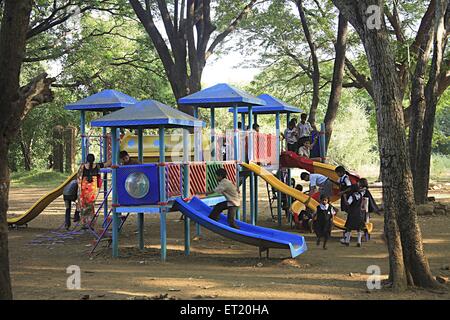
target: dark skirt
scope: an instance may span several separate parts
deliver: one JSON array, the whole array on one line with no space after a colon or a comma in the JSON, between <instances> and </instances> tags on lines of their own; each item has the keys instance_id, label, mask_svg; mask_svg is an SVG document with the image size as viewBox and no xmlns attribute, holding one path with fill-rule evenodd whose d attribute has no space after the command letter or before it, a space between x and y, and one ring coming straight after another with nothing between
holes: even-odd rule
<instances>
[{"instance_id":1,"label":"dark skirt","mask_svg":"<svg viewBox=\"0 0 450 320\"><path fill-rule=\"evenodd\" d=\"M315 233L317 237L323 237L330 238L333 225L333 224L332 220L325 220L319 219L315 221L314 220L313 228Z\"/></svg>"},{"instance_id":2,"label":"dark skirt","mask_svg":"<svg viewBox=\"0 0 450 320\"><path fill-rule=\"evenodd\" d=\"M348 214L347 219L345 225L346 230L350 231L353 230L357 230L357 231L365 229L365 225L364 221L363 214L360 210L351 210Z\"/></svg>"}]
</instances>

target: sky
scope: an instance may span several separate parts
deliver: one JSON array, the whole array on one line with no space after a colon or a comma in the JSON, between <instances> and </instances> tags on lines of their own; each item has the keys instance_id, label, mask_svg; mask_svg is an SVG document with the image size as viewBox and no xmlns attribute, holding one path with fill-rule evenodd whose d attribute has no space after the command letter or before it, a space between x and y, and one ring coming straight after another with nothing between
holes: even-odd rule
<instances>
[{"instance_id":1,"label":"sky","mask_svg":"<svg viewBox=\"0 0 450 320\"><path fill-rule=\"evenodd\" d=\"M245 60L240 53L234 52L223 54L219 57L211 57L208 61L204 69L202 79L202 85L206 87L212 86L219 83L230 83L241 86L244 86L250 83L257 74L263 70L256 68L250 68L245 66Z\"/></svg>"}]
</instances>

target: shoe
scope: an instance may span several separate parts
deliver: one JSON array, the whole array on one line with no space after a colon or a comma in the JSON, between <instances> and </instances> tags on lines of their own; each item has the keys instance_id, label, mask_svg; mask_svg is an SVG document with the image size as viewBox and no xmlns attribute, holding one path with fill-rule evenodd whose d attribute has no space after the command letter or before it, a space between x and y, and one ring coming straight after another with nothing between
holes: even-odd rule
<instances>
[{"instance_id":1,"label":"shoe","mask_svg":"<svg viewBox=\"0 0 450 320\"><path fill-rule=\"evenodd\" d=\"M240 229L239 226L235 225L231 225L229 226L236 229Z\"/></svg>"},{"instance_id":2,"label":"shoe","mask_svg":"<svg viewBox=\"0 0 450 320\"><path fill-rule=\"evenodd\" d=\"M344 239L340 239L340 242L342 245L349 246L349 244L347 241L346 243Z\"/></svg>"},{"instance_id":3,"label":"shoe","mask_svg":"<svg viewBox=\"0 0 450 320\"><path fill-rule=\"evenodd\" d=\"M320 244L320 239L317 239L316 244L318 247Z\"/></svg>"},{"instance_id":4,"label":"shoe","mask_svg":"<svg viewBox=\"0 0 450 320\"><path fill-rule=\"evenodd\" d=\"M361 243L357 243L357 247L362 247L362 244Z\"/></svg>"},{"instance_id":5,"label":"shoe","mask_svg":"<svg viewBox=\"0 0 450 320\"><path fill-rule=\"evenodd\" d=\"M327 250L327 247L325 246L324 245L323 250Z\"/></svg>"},{"instance_id":6,"label":"shoe","mask_svg":"<svg viewBox=\"0 0 450 320\"><path fill-rule=\"evenodd\" d=\"M80 221L80 217L79 212L75 212L73 220L73 222L79 222Z\"/></svg>"}]
</instances>

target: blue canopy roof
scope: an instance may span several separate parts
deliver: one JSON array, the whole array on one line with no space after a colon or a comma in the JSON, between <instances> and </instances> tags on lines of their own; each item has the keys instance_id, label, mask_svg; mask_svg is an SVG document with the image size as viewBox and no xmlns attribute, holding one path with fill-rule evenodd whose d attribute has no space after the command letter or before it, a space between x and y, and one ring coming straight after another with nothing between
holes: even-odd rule
<instances>
[{"instance_id":1,"label":"blue canopy roof","mask_svg":"<svg viewBox=\"0 0 450 320\"><path fill-rule=\"evenodd\" d=\"M262 94L257 97L265 102L267 104L263 106L256 106L252 108L253 114L274 114L278 112L282 114L287 113L299 113L304 112L300 108L290 105L268 94ZM240 107L238 109L238 113L247 113L249 112L248 108ZM233 108L230 108L228 111L233 112Z\"/></svg>"},{"instance_id":2,"label":"blue canopy roof","mask_svg":"<svg viewBox=\"0 0 450 320\"><path fill-rule=\"evenodd\" d=\"M73 103L66 105L65 108L67 110L75 110L94 111L117 110L134 104L138 102L138 101L130 96L118 91L110 89L107 89L85 98Z\"/></svg>"},{"instance_id":3,"label":"blue canopy roof","mask_svg":"<svg viewBox=\"0 0 450 320\"><path fill-rule=\"evenodd\" d=\"M155 100L144 100L126 108L119 110L91 122L91 125L95 127L115 127L130 128L135 127L150 128L154 128L162 126L171 128L178 127L199 127L205 125L202 121L176 109Z\"/></svg>"},{"instance_id":4,"label":"blue canopy roof","mask_svg":"<svg viewBox=\"0 0 450 320\"><path fill-rule=\"evenodd\" d=\"M180 105L186 105L202 107L229 107L235 105L241 106L256 105L265 105L264 101L228 84L221 83L177 100Z\"/></svg>"}]
</instances>

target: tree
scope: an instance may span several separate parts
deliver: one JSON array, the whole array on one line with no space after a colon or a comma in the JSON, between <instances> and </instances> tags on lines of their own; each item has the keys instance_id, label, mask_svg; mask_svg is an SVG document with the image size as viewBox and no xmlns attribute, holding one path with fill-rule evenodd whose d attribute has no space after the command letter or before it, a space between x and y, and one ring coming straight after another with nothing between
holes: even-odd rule
<instances>
[{"instance_id":1,"label":"tree","mask_svg":"<svg viewBox=\"0 0 450 320\"><path fill-rule=\"evenodd\" d=\"M20 71L25 53L26 41L26 35L28 28L32 5L32 0L5 0L1 25L0 36L0 78L0 112L3 116L0 121L0 299L12 299L12 295L9 272L8 239L7 217L9 186L9 171L7 158L9 146L17 131L22 117L27 108L34 104L33 99L47 99L46 92L39 96L41 92L45 91L46 84L44 79L36 79L33 87L20 89Z\"/></svg>"},{"instance_id":2,"label":"tree","mask_svg":"<svg viewBox=\"0 0 450 320\"><path fill-rule=\"evenodd\" d=\"M440 95L439 88L440 83L439 79L450 75L447 67L450 61L444 61L444 52L447 42L450 29L450 6L448 0L436 1L434 22L433 51L433 55L428 82L425 88L421 85L419 90L424 92L425 104L425 111L423 112L423 108L420 108L420 118L423 114L423 119L422 126L418 125L419 137L421 137L420 148L417 148L415 174L414 179L415 201L418 203L423 203L427 201L430 173L431 152L436 110L438 99Z\"/></svg>"},{"instance_id":3,"label":"tree","mask_svg":"<svg viewBox=\"0 0 450 320\"><path fill-rule=\"evenodd\" d=\"M394 288L401 290L410 285L427 288L436 288L441 287L433 278L424 252L421 233L418 223L413 191L413 184L405 131L405 124L402 105L402 83L396 69L394 55L384 19L384 1L380 0L376 1L332 0L342 15L352 24L359 36L364 47L370 68L374 95L377 111L378 139L381 163L381 176L383 184L383 197L385 205L385 229L389 253L390 271L390 279ZM373 15L367 14L371 11Z\"/></svg>"},{"instance_id":4,"label":"tree","mask_svg":"<svg viewBox=\"0 0 450 320\"><path fill-rule=\"evenodd\" d=\"M210 43L212 35L219 28L211 21L211 0L184 0L180 1L175 0L170 9L166 1L158 0L156 4L152 1L129 0L131 5L150 38L162 62L174 95L177 100L182 97L200 90L202 73L208 58L215 52L217 48L249 13L258 0L251 0L242 8L239 2L226 3L239 8L238 12ZM156 25L158 15L162 20L168 42L164 39L162 34ZM192 108L182 106L181 110L193 114ZM216 8L216 14L220 14L220 8Z\"/></svg>"},{"instance_id":5,"label":"tree","mask_svg":"<svg viewBox=\"0 0 450 320\"><path fill-rule=\"evenodd\" d=\"M345 67L345 59L347 42L348 28L348 22L341 14L339 17L337 39L335 43L335 58L333 76L329 100L327 109L324 120L325 125L326 147L328 149L332 134L334 121L336 117L341 97Z\"/></svg>"}]
</instances>

